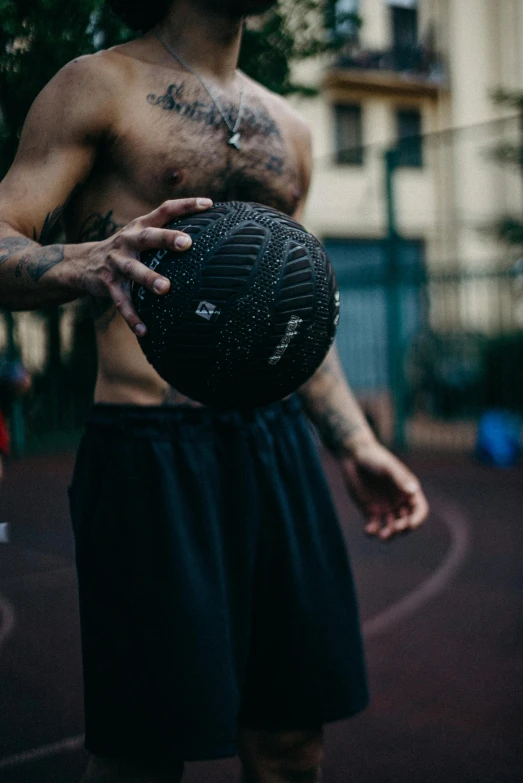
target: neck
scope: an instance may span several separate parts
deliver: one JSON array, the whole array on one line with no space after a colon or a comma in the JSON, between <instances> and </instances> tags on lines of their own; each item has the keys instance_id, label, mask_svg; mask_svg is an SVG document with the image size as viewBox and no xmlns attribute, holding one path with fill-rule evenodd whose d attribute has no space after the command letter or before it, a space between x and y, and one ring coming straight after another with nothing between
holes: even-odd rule
<instances>
[{"instance_id":1,"label":"neck","mask_svg":"<svg viewBox=\"0 0 523 783\"><path fill-rule=\"evenodd\" d=\"M218 9L221 4L216 3L217 11L212 4L207 5L203 0L175 0L167 16L155 29L170 46L189 64L201 73L225 84L233 79L237 65L242 36L243 22L242 18L228 16Z\"/></svg>"}]
</instances>

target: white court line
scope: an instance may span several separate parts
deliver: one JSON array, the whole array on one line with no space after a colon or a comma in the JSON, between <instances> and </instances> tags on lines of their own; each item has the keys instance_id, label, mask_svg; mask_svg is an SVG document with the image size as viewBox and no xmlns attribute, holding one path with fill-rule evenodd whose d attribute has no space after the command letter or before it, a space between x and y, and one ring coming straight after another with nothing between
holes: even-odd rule
<instances>
[{"instance_id":1,"label":"white court line","mask_svg":"<svg viewBox=\"0 0 523 783\"><path fill-rule=\"evenodd\" d=\"M438 499L431 502L432 507L437 509L438 516L446 525L449 531L451 541L450 546L442 562L432 574L414 590L386 609L363 623L363 632L366 639L377 636L391 629L402 621L418 612L423 605L444 591L459 571L470 549L471 527L468 518L457 505ZM82 734L53 743L0 759L0 771L69 751L77 750L83 747L84 738ZM0 609L4 608L0 601Z\"/></svg>"},{"instance_id":2,"label":"white court line","mask_svg":"<svg viewBox=\"0 0 523 783\"><path fill-rule=\"evenodd\" d=\"M75 564L61 566L35 572L0 578L0 586L4 587L8 585L8 589L16 588L18 584L28 587L34 582L44 582L49 578L55 578L60 576L69 574L73 575L75 572Z\"/></svg>"},{"instance_id":3,"label":"white court line","mask_svg":"<svg viewBox=\"0 0 523 783\"><path fill-rule=\"evenodd\" d=\"M0 771L14 767L24 763L35 761L65 752L78 750L83 747L84 739L84 735L80 735L37 748L22 752L0 760Z\"/></svg>"},{"instance_id":4,"label":"white court line","mask_svg":"<svg viewBox=\"0 0 523 783\"><path fill-rule=\"evenodd\" d=\"M449 531L451 541L449 549L440 565L428 578L412 591L378 614L363 622L363 634L366 639L379 635L387 631L405 619L417 613L423 605L444 591L459 571L470 549L471 533L471 527L468 518L458 506L443 500L431 500L432 507L437 509L438 516L446 525Z\"/></svg>"}]
</instances>

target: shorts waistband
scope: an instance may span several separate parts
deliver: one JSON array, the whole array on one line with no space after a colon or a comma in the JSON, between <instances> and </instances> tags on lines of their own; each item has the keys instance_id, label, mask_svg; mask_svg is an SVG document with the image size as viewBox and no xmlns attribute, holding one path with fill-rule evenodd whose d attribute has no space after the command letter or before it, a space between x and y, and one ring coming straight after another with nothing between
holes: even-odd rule
<instances>
[{"instance_id":1,"label":"shorts waistband","mask_svg":"<svg viewBox=\"0 0 523 783\"><path fill-rule=\"evenodd\" d=\"M94 403L87 415L85 425L105 426L122 429L145 425L168 427L182 423L193 424L215 424L227 423L242 426L253 424L261 420L269 420L292 414L300 413L303 409L301 401L296 394L269 405L248 409L219 409L206 406L199 407L183 404L172 406L150 406L110 403Z\"/></svg>"}]
</instances>

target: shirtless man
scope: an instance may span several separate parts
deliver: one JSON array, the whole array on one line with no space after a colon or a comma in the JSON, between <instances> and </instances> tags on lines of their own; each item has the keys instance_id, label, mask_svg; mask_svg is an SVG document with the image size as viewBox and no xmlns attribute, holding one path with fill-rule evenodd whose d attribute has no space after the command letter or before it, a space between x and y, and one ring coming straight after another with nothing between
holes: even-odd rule
<instances>
[{"instance_id":1,"label":"shirtless man","mask_svg":"<svg viewBox=\"0 0 523 783\"><path fill-rule=\"evenodd\" d=\"M308 187L311 167L309 131L288 104L236 70L243 16L268 9L271 0L110 0L141 36L130 43L75 60L63 68L37 98L27 118L14 164L0 187L0 307L23 310L61 304L88 295L93 298L99 362L94 406L80 450L71 489L71 504L77 551L86 706L86 747L93 753L85 781L156 783L181 780L184 760L240 754L249 783L312 783L320 779L323 724L363 709L367 696L356 609L348 561L302 406L339 462L349 490L366 516L365 532L383 540L421 525L428 509L416 478L374 438L344 379L334 349L314 376L292 399L250 412L223 412L197 406L167 386L146 361L135 336L146 330L132 306L129 287L133 280L163 296L170 283L140 263L139 252L148 248L176 248L181 263L190 238L162 228L173 217L209 208L210 200L255 200L300 217ZM243 91L239 149L229 143ZM53 231L60 222L68 243L53 244Z\"/></svg>"}]
</instances>

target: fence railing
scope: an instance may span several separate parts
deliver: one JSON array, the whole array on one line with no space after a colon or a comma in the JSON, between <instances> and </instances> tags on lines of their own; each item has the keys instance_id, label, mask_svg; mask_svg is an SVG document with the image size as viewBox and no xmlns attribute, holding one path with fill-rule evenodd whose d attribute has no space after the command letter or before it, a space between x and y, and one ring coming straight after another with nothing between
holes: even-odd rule
<instances>
[{"instance_id":1,"label":"fence railing","mask_svg":"<svg viewBox=\"0 0 523 783\"><path fill-rule=\"evenodd\" d=\"M401 415L402 446L408 449L473 450L479 419L488 409L503 409L523 416L523 275L520 270L472 272L462 271L426 273L422 265L404 263L395 279L377 264L343 266L339 251L335 256L341 299L341 317L337 340L343 366L352 386L382 440L392 444L398 431L397 417ZM32 389L16 412L18 430L23 425L22 447L27 451L58 449L75 446L91 397L95 379L96 361L92 326L84 307L66 308L49 329L49 312L44 318L33 315L33 331L65 336L60 351L48 350L48 365L34 375ZM399 333L391 334L389 303L392 296L399 304ZM395 386L391 382L390 342L400 346Z\"/></svg>"},{"instance_id":2,"label":"fence railing","mask_svg":"<svg viewBox=\"0 0 523 783\"><path fill-rule=\"evenodd\" d=\"M501 409L523 416L523 275L517 270L472 272L462 271L426 274L423 270L405 267L394 280L382 270L367 270L353 276L347 270L339 275L342 309L338 341L342 362L350 382L383 440L391 443L398 439L408 448L473 450L478 422L486 410ZM391 344L399 345L398 358L400 363L392 383L390 359ZM389 303L392 297L399 302L399 324L391 324ZM391 335L391 327L400 330Z\"/></svg>"}]
</instances>

